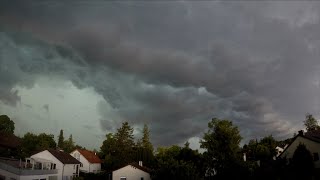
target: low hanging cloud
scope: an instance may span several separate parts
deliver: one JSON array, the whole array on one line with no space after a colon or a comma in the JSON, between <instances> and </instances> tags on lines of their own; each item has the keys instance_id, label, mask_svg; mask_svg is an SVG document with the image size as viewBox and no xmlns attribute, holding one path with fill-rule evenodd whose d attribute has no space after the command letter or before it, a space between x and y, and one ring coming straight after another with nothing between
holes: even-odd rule
<instances>
[{"instance_id":1,"label":"low hanging cloud","mask_svg":"<svg viewBox=\"0 0 320 180\"><path fill-rule=\"evenodd\" d=\"M18 92L12 89L17 85L31 88L39 77L46 76L53 78L69 80L78 88L91 87L104 98L107 103L99 103L96 108L101 117L100 121L101 129L106 132L115 131L123 121L128 121L134 126L141 126L145 123L150 125L152 141L157 145L165 145L183 142L192 137L201 137L207 126L207 122L214 117L231 119L240 129L245 140L272 134L278 138L290 137L293 132L302 127L302 122L305 113L309 112L318 116L320 71L319 56L319 38L317 34L320 27L319 18L320 6L311 2L303 3L287 2L283 3L271 2L258 3L182 2L153 3L109 2L99 2L93 3L22 3L18 5L13 3L2 3L0 10L0 25L2 29L0 33L0 101L14 106L19 100ZM302 16L292 16L300 12ZM92 128L85 124L82 128Z\"/></svg>"}]
</instances>

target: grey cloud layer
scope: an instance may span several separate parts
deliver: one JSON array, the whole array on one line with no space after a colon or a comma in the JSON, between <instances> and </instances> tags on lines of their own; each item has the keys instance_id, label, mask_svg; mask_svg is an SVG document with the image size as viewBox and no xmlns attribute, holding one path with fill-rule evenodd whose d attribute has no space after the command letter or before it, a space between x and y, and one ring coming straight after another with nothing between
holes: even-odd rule
<instances>
[{"instance_id":1,"label":"grey cloud layer","mask_svg":"<svg viewBox=\"0 0 320 180\"><path fill-rule=\"evenodd\" d=\"M98 109L104 117L100 122L104 130L114 130L121 120L127 120L133 124L140 125L146 122L150 123L154 143L161 145L181 142L192 136L200 136L205 129L209 119L213 117L230 118L239 126L246 139L263 136L271 133L278 137L290 136L293 130L300 126L305 112L311 112L318 116L319 102L319 38L317 34L319 27L319 4L297 3L290 3L279 6L275 3L227 3L207 2L197 3L187 2L163 3L93 2L68 4L56 3L33 3L16 6L9 4L3 4L0 16L3 26L10 30L28 32L22 35L3 32L1 36L0 78L6 76L1 82L2 101L14 103L20 98L10 89L17 84L31 86L38 76L49 74L56 77L70 80L80 88L91 86L111 104L114 110L108 112L101 103ZM27 38L29 33L36 38ZM302 16L291 16L300 12Z\"/></svg>"}]
</instances>

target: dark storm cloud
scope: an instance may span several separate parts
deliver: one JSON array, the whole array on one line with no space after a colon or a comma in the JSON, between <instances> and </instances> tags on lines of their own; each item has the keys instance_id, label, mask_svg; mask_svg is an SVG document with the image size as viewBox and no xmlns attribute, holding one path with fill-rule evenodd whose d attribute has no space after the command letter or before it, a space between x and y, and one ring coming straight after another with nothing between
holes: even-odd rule
<instances>
[{"instance_id":1,"label":"dark storm cloud","mask_svg":"<svg viewBox=\"0 0 320 180\"><path fill-rule=\"evenodd\" d=\"M99 111L104 117L100 122L103 130L115 130L125 120L134 125L150 124L153 142L161 145L182 142L192 136L201 136L211 117L230 118L241 130L245 138L261 137L271 133L278 137L291 136L292 131L299 127L306 111L318 115L319 85L320 66L318 61L319 57L319 39L317 35L319 28L319 4L296 3L282 4L279 8L275 8L276 3L258 3L178 2L154 3L110 2L72 3L68 4L48 2L38 3L31 3L13 4L9 2L0 6L0 25L6 29L0 35L0 64L0 92L2 101L13 104L20 99L12 89L15 85L32 86L38 76L48 75L70 80L79 88L91 86L107 100L112 107L112 111L107 111L104 104L98 104ZM300 12L301 16L291 16Z\"/></svg>"}]
</instances>

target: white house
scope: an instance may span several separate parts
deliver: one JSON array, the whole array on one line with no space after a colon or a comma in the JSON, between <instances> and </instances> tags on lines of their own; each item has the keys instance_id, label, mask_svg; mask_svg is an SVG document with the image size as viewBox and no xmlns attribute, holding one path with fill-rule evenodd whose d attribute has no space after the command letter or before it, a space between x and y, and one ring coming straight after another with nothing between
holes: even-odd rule
<instances>
[{"instance_id":1,"label":"white house","mask_svg":"<svg viewBox=\"0 0 320 180\"><path fill-rule=\"evenodd\" d=\"M9 158L0 158L0 180L53 180L57 180L58 176L58 171L55 167L53 162L47 160L27 158L26 162L23 162L20 160Z\"/></svg>"},{"instance_id":2,"label":"white house","mask_svg":"<svg viewBox=\"0 0 320 180\"><path fill-rule=\"evenodd\" d=\"M31 156L31 158L36 159L42 159L52 161L55 166L58 172L57 180L71 180L73 176L74 177L80 176L79 175L79 167L81 163L69 154L65 152L57 150L45 150L43 151L38 153Z\"/></svg>"},{"instance_id":3,"label":"white house","mask_svg":"<svg viewBox=\"0 0 320 180\"><path fill-rule=\"evenodd\" d=\"M87 173L99 173L101 170L101 160L94 152L86 150L81 149L77 149L70 153L70 154L79 161L81 162L80 169L80 171Z\"/></svg>"},{"instance_id":4,"label":"white house","mask_svg":"<svg viewBox=\"0 0 320 180\"><path fill-rule=\"evenodd\" d=\"M283 158L287 158L290 162L290 160L293 156L294 153L296 149L299 144L304 144L309 151L310 151L313 156L315 167L316 168L320 168L320 162L319 158L320 148L320 138L318 138L318 136L319 134L315 132L309 132L305 134L303 134L303 131L299 131L299 133L294 139L291 144L288 145L279 156L279 157Z\"/></svg>"},{"instance_id":5,"label":"white house","mask_svg":"<svg viewBox=\"0 0 320 180\"><path fill-rule=\"evenodd\" d=\"M112 180L151 180L151 178L149 172L150 170L147 168L142 166L142 162L140 160L139 164L133 163L129 164L114 171L112 171Z\"/></svg>"}]
</instances>

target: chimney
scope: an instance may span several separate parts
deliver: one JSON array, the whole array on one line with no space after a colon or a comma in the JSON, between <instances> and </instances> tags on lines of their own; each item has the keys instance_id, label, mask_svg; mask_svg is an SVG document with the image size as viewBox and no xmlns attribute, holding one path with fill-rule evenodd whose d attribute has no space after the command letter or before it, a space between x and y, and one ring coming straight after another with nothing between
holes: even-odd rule
<instances>
[{"instance_id":1,"label":"chimney","mask_svg":"<svg viewBox=\"0 0 320 180\"><path fill-rule=\"evenodd\" d=\"M298 135L303 136L303 132L304 134L303 130L299 130L301 131L298 131Z\"/></svg>"},{"instance_id":2,"label":"chimney","mask_svg":"<svg viewBox=\"0 0 320 180\"><path fill-rule=\"evenodd\" d=\"M141 166L142 168L143 164L142 161L139 161L139 166Z\"/></svg>"}]
</instances>

